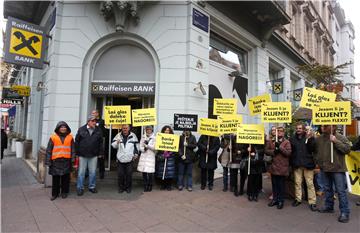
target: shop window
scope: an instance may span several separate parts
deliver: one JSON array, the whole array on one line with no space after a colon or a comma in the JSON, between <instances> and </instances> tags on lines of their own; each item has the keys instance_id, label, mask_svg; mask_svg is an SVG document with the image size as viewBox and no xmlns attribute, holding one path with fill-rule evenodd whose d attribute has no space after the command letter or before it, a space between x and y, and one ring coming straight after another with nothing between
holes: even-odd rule
<instances>
[{"instance_id":1,"label":"shop window","mask_svg":"<svg viewBox=\"0 0 360 233\"><path fill-rule=\"evenodd\" d=\"M247 52L241 49L234 45L217 35L212 33L210 39L209 56L210 60L214 61L230 68L240 72L240 73L247 74L247 70L248 62Z\"/></svg>"}]
</instances>

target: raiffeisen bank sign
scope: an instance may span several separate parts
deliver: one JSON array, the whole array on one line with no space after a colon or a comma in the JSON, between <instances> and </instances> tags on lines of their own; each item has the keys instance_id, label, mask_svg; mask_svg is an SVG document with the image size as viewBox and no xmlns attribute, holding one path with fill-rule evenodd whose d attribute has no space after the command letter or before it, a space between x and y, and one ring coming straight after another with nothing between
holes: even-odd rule
<instances>
[{"instance_id":1,"label":"raiffeisen bank sign","mask_svg":"<svg viewBox=\"0 0 360 233\"><path fill-rule=\"evenodd\" d=\"M138 95L154 95L155 93L155 83L129 83L109 82L92 82L91 87L91 93L94 94L107 94Z\"/></svg>"}]
</instances>

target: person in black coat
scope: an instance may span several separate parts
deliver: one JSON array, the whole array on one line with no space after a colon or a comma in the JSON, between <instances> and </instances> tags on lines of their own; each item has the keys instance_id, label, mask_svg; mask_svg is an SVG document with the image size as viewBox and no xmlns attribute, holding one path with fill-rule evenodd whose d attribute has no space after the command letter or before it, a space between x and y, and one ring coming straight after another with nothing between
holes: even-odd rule
<instances>
[{"instance_id":1,"label":"person in black coat","mask_svg":"<svg viewBox=\"0 0 360 233\"><path fill-rule=\"evenodd\" d=\"M104 156L103 138L101 130L96 125L96 118L90 114L86 124L78 129L75 140L75 145L76 155L79 156L79 168L77 182L77 192L78 196L83 195L84 191L84 182L86 169L90 170L89 171L89 191L93 193L97 193L96 184L96 175L97 161L99 156Z\"/></svg>"},{"instance_id":2,"label":"person in black coat","mask_svg":"<svg viewBox=\"0 0 360 233\"><path fill-rule=\"evenodd\" d=\"M1 129L1 160L2 160L4 155L4 151L7 147L8 141L7 135L4 129Z\"/></svg>"},{"instance_id":3,"label":"person in black coat","mask_svg":"<svg viewBox=\"0 0 360 233\"><path fill-rule=\"evenodd\" d=\"M214 173L214 171L217 167L217 153L220 148L220 141L218 137L209 136L205 135L201 135L198 142L198 146L199 162L199 166L201 169L201 189L204 190L206 186L206 182L208 182L208 189L211 190L213 189ZM208 160L206 162L206 158L207 156Z\"/></svg>"},{"instance_id":4,"label":"person in black coat","mask_svg":"<svg viewBox=\"0 0 360 233\"><path fill-rule=\"evenodd\" d=\"M295 191L295 199L292 205L295 207L300 205L302 200L302 188L303 178L305 178L307 189L308 198L309 206L312 211L316 211L316 196L314 184L313 182L314 178L315 160L314 162L315 140L310 129L305 130L305 127L303 123L296 123L296 131L294 136L290 138L292 153L290 162L294 171Z\"/></svg>"},{"instance_id":5,"label":"person in black coat","mask_svg":"<svg viewBox=\"0 0 360 233\"><path fill-rule=\"evenodd\" d=\"M265 163L263 159L264 158L265 142L264 140L264 144L253 144L248 146L247 148L247 152L250 153L250 173L248 176L247 186L247 190L248 200L251 201L258 201L258 195L262 188L262 173L266 171L265 167ZM244 161L242 162L245 162L246 172L248 172L248 161L249 157L248 155Z\"/></svg>"},{"instance_id":6,"label":"person in black coat","mask_svg":"<svg viewBox=\"0 0 360 233\"><path fill-rule=\"evenodd\" d=\"M162 190L167 189L165 190L171 191L172 189L171 185L172 181L176 178L176 158L177 154L176 152L166 151L158 151L156 155L156 177L160 179L161 188L160 189ZM173 134L173 129L169 126L167 125L162 128L161 133L164 133Z\"/></svg>"},{"instance_id":7,"label":"person in black coat","mask_svg":"<svg viewBox=\"0 0 360 233\"><path fill-rule=\"evenodd\" d=\"M247 172L246 165L244 160L246 159L248 154L247 151L247 145L245 144L236 143L236 137L234 137L233 140L233 154L232 159L230 165L230 180L231 186L232 186L234 191L233 191L235 196L240 196L244 194L244 190L245 182L247 178ZM238 175L240 172L240 187L238 187Z\"/></svg>"},{"instance_id":8,"label":"person in black coat","mask_svg":"<svg viewBox=\"0 0 360 233\"><path fill-rule=\"evenodd\" d=\"M99 173L99 177L100 179L104 179L105 169L105 156L108 155L109 143L109 134L106 128L105 129L105 124L104 120L100 117L100 114L98 110L93 110L91 114L91 115L95 117L96 121L96 125L101 131L103 136L104 144L104 156L99 156L98 159Z\"/></svg>"},{"instance_id":9,"label":"person in black coat","mask_svg":"<svg viewBox=\"0 0 360 233\"><path fill-rule=\"evenodd\" d=\"M54 132L56 133L52 135L49 140L46 151L46 157L45 164L49 166L49 174L52 175L52 194L51 201L55 200L61 192L61 198L66 198L69 192L70 175L72 166L72 158L74 158L75 151L74 142L73 138L71 134L71 130L67 123L61 120L56 126Z\"/></svg>"},{"instance_id":10,"label":"person in black coat","mask_svg":"<svg viewBox=\"0 0 360 233\"><path fill-rule=\"evenodd\" d=\"M184 181L185 175L187 180L186 185L186 187L191 193L192 189L192 175L193 163L195 159L195 154L194 150L197 146L196 138L190 133L192 132L188 130L184 130L183 134L180 136L179 147L179 153L178 174L178 188L181 192L184 186Z\"/></svg>"}]
</instances>

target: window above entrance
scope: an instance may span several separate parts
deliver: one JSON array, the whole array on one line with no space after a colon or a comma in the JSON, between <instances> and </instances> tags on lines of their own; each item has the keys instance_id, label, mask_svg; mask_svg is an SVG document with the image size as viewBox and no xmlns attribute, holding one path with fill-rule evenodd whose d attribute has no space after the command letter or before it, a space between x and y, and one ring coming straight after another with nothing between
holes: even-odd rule
<instances>
[{"instance_id":1,"label":"window above entrance","mask_svg":"<svg viewBox=\"0 0 360 233\"><path fill-rule=\"evenodd\" d=\"M139 47L132 45L126 44L128 45L120 45L114 46L109 49L102 54L97 61L95 65L93 76L93 81L106 81L129 82L155 82L155 67L154 62L150 54L146 51Z\"/></svg>"}]
</instances>

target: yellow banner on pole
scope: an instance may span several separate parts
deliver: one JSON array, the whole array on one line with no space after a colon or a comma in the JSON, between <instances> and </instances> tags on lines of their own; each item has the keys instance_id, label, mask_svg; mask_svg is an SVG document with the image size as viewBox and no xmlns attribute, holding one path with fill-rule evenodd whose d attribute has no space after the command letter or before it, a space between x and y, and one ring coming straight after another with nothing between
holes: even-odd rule
<instances>
[{"instance_id":1,"label":"yellow banner on pole","mask_svg":"<svg viewBox=\"0 0 360 233\"><path fill-rule=\"evenodd\" d=\"M360 195L360 152L358 151L351 151L348 156L346 154L345 160L348 172L348 182L349 192L356 195Z\"/></svg>"},{"instance_id":2,"label":"yellow banner on pole","mask_svg":"<svg viewBox=\"0 0 360 233\"><path fill-rule=\"evenodd\" d=\"M134 127L141 126L152 125L156 125L157 123L156 109L154 108L148 108L146 109L136 109L132 110L132 124Z\"/></svg>"},{"instance_id":3,"label":"yellow banner on pole","mask_svg":"<svg viewBox=\"0 0 360 233\"><path fill-rule=\"evenodd\" d=\"M249 109L250 115L255 116L253 115L261 114L261 104L267 102L272 102L270 94L264 94L266 95L257 96L249 99L248 101L249 105Z\"/></svg>"},{"instance_id":4,"label":"yellow banner on pole","mask_svg":"<svg viewBox=\"0 0 360 233\"><path fill-rule=\"evenodd\" d=\"M199 133L202 135L213 136L217 137L219 136L218 129L218 120L216 119L200 118L199 127Z\"/></svg>"},{"instance_id":5,"label":"yellow banner on pole","mask_svg":"<svg viewBox=\"0 0 360 233\"><path fill-rule=\"evenodd\" d=\"M263 124L240 124L237 131L237 137L236 139L237 143L250 144L264 144L265 142L265 129Z\"/></svg>"},{"instance_id":6,"label":"yellow banner on pole","mask_svg":"<svg viewBox=\"0 0 360 233\"><path fill-rule=\"evenodd\" d=\"M266 103L262 103L261 114L261 119L263 123L267 122L268 123L291 123L292 119L291 104L290 102L268 102Z\"/></svg>"},{"instance_id":7,"label":"yellow banner on pole","mask_svg":"<svg viewBox=\"0 0 360 233\"><path fill-rule=\"evenodd\" d=\"M314 108L312 112L312 120L314 125L351 125L351 105L350 101L344 101L342 102L328 102L320 103L319 106Z\"/></svg>"},{"instance_id":8,"label":"yellow banner on pole","mask_svg":"<svg viewBox=\"0 0 360 233\"><path fill-rule=\"evenodd\" d=\"M156 138L156 143L155 148L156 150L167 151L178 152L179 148L179 144L180 136L178 135L173 134L157 133Z\"/></svg>"},{"instance_id":9,"label":"yellow banner on pole","mask_svg":"<svg viewBox=\"0 0 360 233\"><path fill-rule=\"evenodd\" d=\"M237 112L237 99L226 99L216 98L214 99L213 114L216 115L221 115L236 114Z\"/></svg>"},{"instance_id":10,"label":"yellow banner on pole","mask_svg":"<svg viewBox=\"0 0 360 233\"><path fill-rule=\"evenodd\" d=\"M300 107L311 109L312 109L317 106L319 106L319 103L326 102L334 102L336 98L336 94L330 92L318 90L313 88L305 87L304 86L303 92L302 99L301 97Z\"/></svg>"},{"instance_id":11,"label":"yellow banner on pole","mask_svg":"<svg viewBox=\"0 0 360 233\"><path fill-rule=\"evenodd\" d=\"M104 106L104 116L105 124L120 124L118 125L125 124L131 124L131 106L129 105L123 106Z\"/></svg>"},{"instance_id":12,"label":"yellow banner on pole","mask_svg":"<svg viewBox=\"0 0 360 233\"><path fill-rule=\"evenodd\" d=\"M218 118L218 131L220 135L225 134L235 133L237 132L237 128L240 123L242 123L242 121L243 119L241 115L219 115Z\"/></svg>"}]
</instances>

